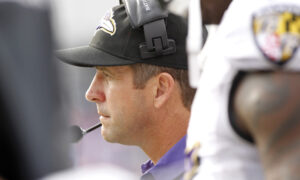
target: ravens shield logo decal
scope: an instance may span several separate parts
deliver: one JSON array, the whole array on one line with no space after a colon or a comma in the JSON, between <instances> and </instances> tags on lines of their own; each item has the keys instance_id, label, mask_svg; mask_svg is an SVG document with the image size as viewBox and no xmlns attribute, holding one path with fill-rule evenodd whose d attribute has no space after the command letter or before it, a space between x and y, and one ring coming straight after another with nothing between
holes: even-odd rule
<instances>
[{"instance_id":1,"label":"ravens shield logo decal","mask_svg":"<svg viewBox=\"0 0 300 180\"><path fill-rule=\"evenodd\" d=\"M274 63L278 65L282 65L289 61L293 56L299 47L300 45L300 8L279 6L281 7L271 7L258 12L254 14L252 23L253 31L256 43L264 55L269 60Z\"/></svg>"}]
</instances>

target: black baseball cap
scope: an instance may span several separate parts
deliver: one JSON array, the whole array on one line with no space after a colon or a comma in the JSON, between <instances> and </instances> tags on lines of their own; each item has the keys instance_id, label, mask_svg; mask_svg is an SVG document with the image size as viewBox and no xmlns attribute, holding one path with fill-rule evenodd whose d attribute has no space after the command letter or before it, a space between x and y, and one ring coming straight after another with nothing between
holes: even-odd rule
<instances>
[{"instance_id":1,"label":"black baseball cap","mask_svg":"<svg viewBox=\"0 0 300 180\"><path fill-rule=\"evenodd\" d=\"M167 67L183 69L187 69L186 39L187 33L187 24L185 19L174 14L170 13L166 19L166 26L168 38L174 40L176 44L176 52L172 54L159 56L151 58L143 59L140 54L139 45L145 41L144 33L142 28L133 29L130 24L129 18L126 13L125 5L119 5L108 11L102 19L100 25L98 26L94 36L88 46L84 46L61 50L56 51L56 57L69 64L86 67L103 66L117 66L134 64L139 63L143 63Z\"/></svg>"}]
</instances>

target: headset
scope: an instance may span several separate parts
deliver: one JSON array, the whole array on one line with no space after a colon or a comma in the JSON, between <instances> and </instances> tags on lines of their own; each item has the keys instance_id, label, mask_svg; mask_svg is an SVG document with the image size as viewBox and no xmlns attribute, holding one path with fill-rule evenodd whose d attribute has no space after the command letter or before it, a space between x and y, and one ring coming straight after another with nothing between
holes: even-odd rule
<instances>
[{"instance_id":1,"label":"headset","mask_svg":"<svg viewBox=\"0 0 300 180\"><path fill-rule=\"evenodd\" d=\"M129 18L132 28L135 29L143 27L144 31L145 41L139 45L140 55L141 53L141 58L146 59L155 57L163 55L167 55L172 54L176 52L176 43L174 39L169 39L167 34L165 20L168 16L167 10L163 8L165 4L161 1L151 0L119 0L120 4L125 4L126 12Z\"/></svg>"},{"instance_id":2,"label":"headset","mask_svg":"<svg viewBox=\"0 0 300 180\"><path fill-rule=\"evenodd\" d=\"M188 64L189 82L192 87L197 88L202 69L201 65L203 61L199 56L202 49L207 38L208 34L206 27L202 25L201 9L200 4L200 0L126 0L119 0L120 4L125 4L126 12L129 17L130 23L133 29L144 27L144 34L146 42L140 44L139 49L140 49L141 57L145 59L163 55L171 54L176 52L176 45L174 39L168 39L166 29L166 25L164 19L168 17L168 11L187 18L187 9L189 12L189 24L187 42Z\"/></svg>"}]
</instances>

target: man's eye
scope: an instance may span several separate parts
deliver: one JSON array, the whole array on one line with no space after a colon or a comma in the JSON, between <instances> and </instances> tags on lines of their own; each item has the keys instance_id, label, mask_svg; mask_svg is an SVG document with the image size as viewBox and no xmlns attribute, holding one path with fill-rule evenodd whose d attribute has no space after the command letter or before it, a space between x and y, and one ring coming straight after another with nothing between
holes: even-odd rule
<instances>
[{"instance_id":1,"label":"man's eye","mask_svg":"<svg viewBox=\"0 0 300 180\"><path fill-rule=\"evenodd\" d=\"M107 74L108 73L103 73L103 75L107 78L111 78L111 75Z\"/></svg>"}]
</instances>

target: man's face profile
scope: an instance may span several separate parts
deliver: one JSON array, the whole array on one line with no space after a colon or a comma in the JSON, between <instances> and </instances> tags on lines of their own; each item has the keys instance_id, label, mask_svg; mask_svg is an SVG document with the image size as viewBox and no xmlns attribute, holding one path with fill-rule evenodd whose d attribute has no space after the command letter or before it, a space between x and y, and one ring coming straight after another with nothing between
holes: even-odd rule
<instances>
[{"instance_id":1,"label":"man's face profile","mask_svg":"<svg viewBox=\"0 0 300 180\"><path fill-rule=\"evenodd\" d=\"M133 76L134 74L132 70L129 66L113 66L109 67L97 67L95 76L89 88L86 93L86 100L96 103L97 109L102 125L101 133L104 139L110 142L114 142L123 144L134 145L143 137L145 131L144 130L149 122L151 101L147 94L150 93L148 86L143 89L138 89L134 87L133 80Z\"/></svg>"}]
</instances>

